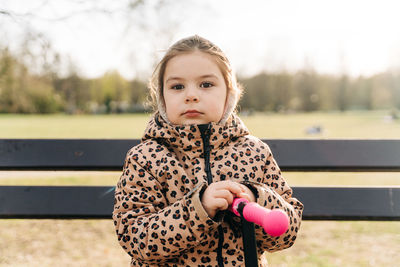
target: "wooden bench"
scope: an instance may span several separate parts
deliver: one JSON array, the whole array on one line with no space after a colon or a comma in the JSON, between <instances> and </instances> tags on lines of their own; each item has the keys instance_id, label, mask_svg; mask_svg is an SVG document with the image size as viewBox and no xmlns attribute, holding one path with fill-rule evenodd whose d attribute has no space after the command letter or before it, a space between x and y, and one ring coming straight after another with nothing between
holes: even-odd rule
<instances>
[{"instance_id":1,"label":"wooden bench","mask_svg":"<svg viewBox=\"0 0 400 267\"><path fill-rule=\"evenodd\" d=\"M283 172L291 171L314 172L377 172L376 181L379 185L379 172L400 172L400 140L264 140L271 148ZM121 171L126 152L133 146L139 143L139 140L85 140L69 139L65 140L27 139L0 139L0 170L62 170L75 171L79 170L94 171L104 171L108 170ZM72 218L91 219L110 219L113 208L114 186L0 186L0 219L23 218L64 219ZM400 186L348 187L292 187L294 191L294 196L303 202L305 206L303 220L400 220Z\"/></svg>"}]
</instances>

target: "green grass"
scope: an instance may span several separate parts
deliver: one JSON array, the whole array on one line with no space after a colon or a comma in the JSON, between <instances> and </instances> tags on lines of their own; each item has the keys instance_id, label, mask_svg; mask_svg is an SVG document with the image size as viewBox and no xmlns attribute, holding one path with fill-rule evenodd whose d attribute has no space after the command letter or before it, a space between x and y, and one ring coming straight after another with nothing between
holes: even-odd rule
<instances>
[{"instance_id":1,"label":"green grass","mask_svg":"<svg viewBox=\"0 0 400 267\"><path fill-rule=\"evenodd\" d=\"M140 138L146 126L149 116L144 114L120 115L74 115L74 116L58 114L54 115L26 115L0 114L0 138L90 138L112 139L117 138Z\"/></svg>"},{"instance_id":2,"label":"green grass","mask_svg":"<svg viewBox=\"0 0 400 267\"><path fill-rule=\"evenodd\" d=\"M98 172L98 171L73 172L63 171L0 171L0 185L107 185L115 185L121 173L113 171ZM326 172L284 172L284 176L289 185L294 186L382 186L400 186L400 173L394 172L367 172L348 173L336 172L332 173Z\"/></svg>"},{"instance_id":3,"label":"green grass","mask_svg":"<svg viewBox=\"0 0 400 267\"><path fill-rule=\"evenodd\" d=\"M262 138L271 138L294 139L307 138L330 139L396 139L400 137L400 121L385 122L384 117L388 113L384 111L377 111L375 112L348 112L342 113L336 112L324 113L320 112L316 113L307 113L286 115L284 114L259 114L249 117L243 117L243 120L253 135ZM323 127L322 133L317 135L306 135L306 128L316 125Z\"/></svg>"},{"instance_id":4,"label":"green grass","mask_svg":"<svg viewBox=\"0 0 400 267\"><path fill-rule=\"evenodd\" d=\"M266 114L258 113L253 116L240 116L253 135L262 138L281 138L285 139L298 138L349 138L372 139L391 139L400 137L400 121L386 122L383 117L389 113L385 111L376 111L372 112L349 112L341 113L337 112L323 113L324 112L293 114L289 115L281 114ZM121 138L141 138L149 118L149 114L113 115L77 115L73 116L67 115L26 115L0 114L0 138ZM304 130L313 125L318 125L324 128L322 134L308 136Z\"/></svg>"},{"instance_id":5,"label":"green grass","mask_svg":"<svg viewBox=\"0 0 400 267\"><path fill-rule=\"evenodd\" d=\"M102 172L96 171L82 171L78 172L60 171L0 171L0 185L31 185L35 186L42 185L94 185L110 185L114 186L116 184L121 173L119 172L106 171Z\"/></svg>"},{"instance_id":6,"label":"green grass","mask_svg":"<svg viewBox=\"0 0 400 267\"><path fill-rule=\"evenodd\" d=\"M111 220L0 220L0 266L52 266L56 264L63 266L128 266L129 258L118 245ZM393 266L400 262L400 255L397 250L400 246L400 222L363 222L303 221L296 243L292 248L267 255L270 266L330 266ZM284 114L256 114L255 116L241 117L253 135L263 138L319 138L400 139L400 121L386 122L382 119L389 112L383 111L376 112L317 113L282 115ZM59 115L20 115L0 114L0 138L141 138L150 115L81 115L77 116ZM10 172L0 171L0 185L116 185L120 172L14 171ZM283 172L284 176L290 185L308 185L325 186L329 185L348 186L373 186L400 185L400 174L393 172L388 173L292 172ZM305 133L305 128L318 124L324 128L323 134L310 136Z\"/></svg>"}]
</instances>

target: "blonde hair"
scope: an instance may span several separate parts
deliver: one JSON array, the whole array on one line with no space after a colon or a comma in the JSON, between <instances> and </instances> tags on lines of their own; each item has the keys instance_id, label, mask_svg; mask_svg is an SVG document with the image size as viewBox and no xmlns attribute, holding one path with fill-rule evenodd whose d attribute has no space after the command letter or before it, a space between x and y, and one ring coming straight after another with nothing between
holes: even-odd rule
<instances>
[{"instance_id":1,"label":"blonde hair","mask_svg":"<svg viewBox=\"0 0 400 267\"><path fill-rule=\"evenodd\" d=\"M227 88L226 110L220 122L225 122L231 113L235 111L236 106L242 94L243 90L241 86L237 81L229 61L220 48L208 40L197 35L196 35L179 40L171 46L156 67L149 82L148 86L150 91L151 103L154 112L159 112L168 123L169 121L166 115L164 98L163 93L163 81L166 67L169 60L178 55L198 51L206 53L214 57L216 62L220 69L225 81Z\"/></svg>"}]
</instances>

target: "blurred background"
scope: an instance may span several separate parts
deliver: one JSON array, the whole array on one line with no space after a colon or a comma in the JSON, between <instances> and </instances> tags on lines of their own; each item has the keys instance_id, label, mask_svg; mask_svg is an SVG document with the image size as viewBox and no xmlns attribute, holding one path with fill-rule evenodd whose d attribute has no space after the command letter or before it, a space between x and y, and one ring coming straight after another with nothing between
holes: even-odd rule
<instances>
[{"instance_id":1,"label":"blurred background","mask_svg":"<svg viewBox=\"0 0 400 267\"><path fill-rule=\"evenodd\" d=\"M396 1L296 1L292 0L276 1L194 1L142 0L99 1L61 0L55 1L1 0L0 8L0 113L66 113L71 114L128 113L149 111L145 104L147 97L146 84L157 62L172 43L188 35L198 34L214 42L225 51L246 91L240 103L241 112L268 111L285 113L319 111L388 110L394 118L400 107L400 27L400 18L396 13L400 6Z\"/></svg>"},{"instance_id":2,"label":"blurred background","mask_svg":"<svg viewBox=\"0 0 400 267\"><path fill-rule=\"evenodd\" d=\"M252 134L260 138L361 139L400 139L400 15L400 2L393 0L344 1L290 0L272 1L184 0L36 0L0 0L0 138L141 138L150 115L146 85L155 66L169 46L179 39L196 34L211 40L227 54L245 91L239 105L240 116ZM112 220L4 220L0 221L0 266L128 266L129 256L119 247ZM271 266L394 266L400 262L400 222L304 221L296 243L292 248L266 256ZM14 171L0 171L0 185L116 185L120 172ZM283 172L290 186L400 186L400 173Z\"/></svg>"}]
</instances>

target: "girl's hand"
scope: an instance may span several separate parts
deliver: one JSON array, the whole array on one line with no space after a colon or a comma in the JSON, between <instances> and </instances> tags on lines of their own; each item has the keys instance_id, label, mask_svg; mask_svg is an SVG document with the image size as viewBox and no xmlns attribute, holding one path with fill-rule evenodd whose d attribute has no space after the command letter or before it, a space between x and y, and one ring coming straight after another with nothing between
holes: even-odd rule
<instances>
[{"instance_id":1,"label":"girl's hand","mask_svg":"<svg viewBox=\"0 0 400 267\"><path fill-rule=\"evenodd\" d=\"M255 202L256 200L256 199L252 191L246 186L242 184L239 184L244 192L239 194L237 197L244 198L248 200L250 202Z\"/></svg>"},{"instance_id":2,"label":"girl's hand","mask_svg":"<svg viewBox=\"0 0 400 267\"><path fill-rule=\"evenodd\" d=\"M212 219L219 210L226 210L232 204L234 197L242 197L247 199L251 201L255 199L253 193L247 187L236 182L230 181L219 181L221 182L211 183L203 193L201 201L203 206L210 218Z\"/></svg>"}]
</instances>

